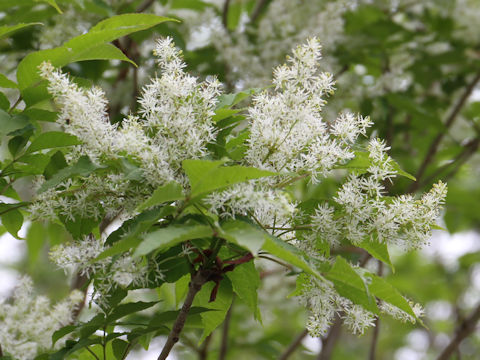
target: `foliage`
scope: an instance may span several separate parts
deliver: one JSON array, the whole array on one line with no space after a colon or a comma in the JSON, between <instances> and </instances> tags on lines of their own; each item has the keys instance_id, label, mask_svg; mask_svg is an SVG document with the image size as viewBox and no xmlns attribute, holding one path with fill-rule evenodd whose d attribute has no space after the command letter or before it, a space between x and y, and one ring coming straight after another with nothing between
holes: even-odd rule
<instances>
[{"instance_id":1,"label":"foliage","mask_svg":"<svg viewBox=\"0 0 480 360\"><path fill-rule=\"evenodd\" d=\"M424 253L445 203L443 218L449 232L476 228L479 219L476 153L479 144L478 103L470 99L480 80L478 49L480 33L474 23L480 7L475 0L387 1L294 1L286 0L168 1L24 1L0 4L0 40L3 61L0 68L0 134L3 143L0 167L0 213L3 230L26 244L28 258L17 269L25 274L11 299L0 304L0 356L6 359L138 358L139 351L162 337L166 342L157 358L165 359L171 351L186 359L237 358L314 358L318 356L299 342L306 336L320 339L320 358L390 357L396 351L399 358L411 336L428 334L432 344L415 352L426 358L447 358L445 334L453 334L447 342L467 359L480 350L479 336L470 337L480 316L469 277L478 266L478 253L465 254L453 268ZM435 316L434 306L446 308L452 316Z\"/></svg>"}]
</instances>

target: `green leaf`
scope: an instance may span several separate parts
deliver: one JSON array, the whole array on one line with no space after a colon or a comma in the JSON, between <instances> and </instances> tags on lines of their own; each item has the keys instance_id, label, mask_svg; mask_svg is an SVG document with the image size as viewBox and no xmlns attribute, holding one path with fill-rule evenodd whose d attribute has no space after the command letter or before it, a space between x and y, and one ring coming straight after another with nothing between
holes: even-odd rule
<instances>
[{"instance_id":1,"label":"green leaf","mask_svg":"<svg viewBox=\"0 0 480 360\"><path fill-rule=\"evenodd\" d=\"M21 228L22 227L24 218L20 211L16 209L10 209L9 211L5 212L1 215L2 224L7 230L10 234L16 238L18 238L18 232Z\"/></svg>"},{"instance_id":2,"label":"green leaf","mask_svg":"<svg viewBox=\"0 0 480 360\"><path fill-rule=\"evenodd\" d=\"M128 303L119 305L115 307L111 314L106 317L105 322L106 324L110 324L119 319L123 317L146 309L158 304L158 301L148 302L144 302L140 301L138 302Z\"/></svg>"},{"instance_id":3,"label":"green leaf","mask_svg":"<svg viewBox=\"0 0 480 360\"><path fill-rule=\"evenodd\" d=\"M363 279L355 271L346 260L339 256L337 256L336 261L331 270L327 273L326 278L333 282L335 288L340 295L363 307L367 310L372 312L378 315L378 309L374 298L370 295Z\"/></svg>"},{"instance_id":4,"label":"green leaf","mask_svg":"<svg viewBox=\"0 0 480 360\"><path fill-rule=\"evenodd\" d=\"M243 247L248 250L255 255L265 242L265 238L269 235L265 231L246 222L238 220L232 220L222 224L222 237Z\"/></svg>"},{"instance_id":5,"label":"green leaf","mask_svg":"<svg viewBox=\"0 0 480 360\"><path fill-rule=\"evenodd\" d=\"M397 307L413 317L418 320L416 316L408 302L400 293L397 289L390 284L384 279L374 274L368 273L368 276L372 279L368 287L371 293L378 298L388 303Z\"/></svg>"},{"instance_id":6,"label":"green leaf","mask_svg":"<svg viewBox=\"0 0 480 360\"><path fill-rule=\"evenodd\" d=\"M67 325L69 326L65 326L56 331L52 334L52 345L55 345L56 342L63 337L68 334L74 331L78 328L78 325Z\"/></svg>"},{"instance_id":7,"label":"green leaf","mask_svg":"<svg viewBox=\"0 0 480 360\"><path fill-rule=\"evenodd\" d=\"M369 153L364 151L357 151L355 152L355 156L353 159L342 165L338 165L337 168L346 169L357 170L359 174L365 173L368 168L371 164L370 158L369 157Z\"/></svg>"},{"instance_id":8,"label":"green leaf","mask_svg":"<svg viewBox=\"0 0 480 360\"><path fill-rule=\"evenodd\" d=\"M129 345L130 344L126 341L119 339L114 339L112 342L112 347L113 353L116 359L120 360L124 359L124 355Z\"/></svg>"},{"instance_id":9,"label":"green leaf","mask_svg":"<svg viewBox=\"0 0 480 360\"><path fill-rule=\"evenodd\" d=\"M104 167L92 163L90 159L86 156L82 156L74 165L64 168L60 170L56 173L39 188L38 193L41 193L57 185L63 181L69 178L76 176L81 176L85 177L89 175L96 170Z\"/></svg>"},{"instance_id":10,"label":"green leaf","mask_svg":"<svg viewBox=\"0 0 480 360\"><path fill-rule=\"evenodd\" d=\"M34 154L30 155L23 155L17 159L17 164L16 168L23 172L27 174L35 175L39 175L44 172L46 167L51 159L49 155L43 154Z\"/></svg>"},{"instance_id":11,"label":"green leaf","mask_svg":"<svg viewBox=\"0 0 480 360\"><path fill-rule=\"evenodd\" d=\"M27 143L28 141L28 137L20 136L15 136L9 140L8 143L8 147L9 151L13 158L15 158L18 153L22 150Z\"/></svg>"},{"instance_id":12,"label":"green leaf","mask_svg":"<svg viewBox=\"0 0 480 360\"><path fill-rule=\"evenodd\" d=\"M203 333L199 342L203 342L207 336L211 334L213 330L221 324L225 318L226 314L232 303L233 295L232 285L228 279L223 279L220 284L216 298L214 302L209 302L211 293L215 284L212 282L207 282L197 294L193 303L196 306L210 309L215 311L205 312L201 313L202 322L204 326L203 329Z\"/></svg>"},{"instance_id":13,"label":"green leaf","mask_svg":"<svg viewBox=\"0 0 480 360\"><path fill-rule=\"evenodd\" d=\"M138 67L136 63L127 57L120 49L113 45L109 43L101 44L93 48L91 48L86 52L81 53L72 60L72 62L76 62L92 60L118 60L128 62L137 67Z\"/></svg>"},{"instance_id":14,"label":"green leaf","mask_svg":"<svg viewBox=\"0 0 480 360\"><path fill-rule=\"evenodd\" d=\"M223 161L192 160L184 160L182 164L183 168L188 176L191 187L191 196L195 197L212 191L221 189L231 185L253 179L264 177L277 175L276 173L251 167L247 167L238 165L233 166L221 167Z\"/></svg>"},{"instance_id":15,"label":"green leaf","mask_svg":"<svg viewBox=\"0 0 480 360\"><path fill-rule=\"evenodd\" d=\"M37 22L33 22L35 23L20 23L16 25L10 26L5 25L1 26L0 27L0 39L8 36L14 33L27 27L28 27L36 25L42 25L44 24Z\"/></svg>"},{"instance_id":16,"label":"green leaf","mask_svg":"<svg viewBox=\"0 0 480 360\"><path fill-rule=\"evenodd\" d=\"M23 128L29 124L28 117L21 115L14 115L12 116L3 110L0 109L0 136L8 134L16 130Z\"/></svg>"},{"instance_id":17,"label":"green leaf","mask_svg":"<svg viewBox=\"0 0 480 360\"><path fill-rule=\"evenodd\" d=\"M236 114L237 113L241 111L238 109L219 108L215 111L215 115L211 118L214 122L218 122L231 116Z\"/></svg>"},{"instance_id":18,"label":"green leaf","mask_svg":"<svg viewBox=\"0 0 480 360\"><path fill-rule=\"evenodd\" d=\"M375 239L366 239L357 245L362 248L368 252L372 256L388 265L392 270L394 274L395 270L390 258L387 244L379 241Z\"/></svg>"},{"instance_id":19,"label":"green leaf","mask_svg":"<svg viewBox=\"0 0 480 360\"><path fill-rule=\"evenodd\" d=\"M10 103L8 99L4 94L0 92L0 108L1 110L8 111L10 107Z\"/></svg>"},{"instance_id":20,"label":"green leaf","mask_svg":"<svg viewBox=\"0 0 480 360\"><path fill-rule=\"evenodd\" d=\"M371 161L369 157L369 153L364 151L355 151L355 157L351 160L345 164L336 166L337 168L354 170L360 174L366 173L371 164ZM393 168L397 173L398 175L403 176L412 180L416 181L415 177L401 169L400 165L391 158L391 163Z\"/></svg>"},{"instance_id":21,"label":"green leaf","mask_svg":"<svg viewBox=\"0 0 480 360\"><path fill-rule=\"evenodd\" d=\"M9 79L4 75L0 73L0 87L5 88L10 88L14 89L18 88L18 84L17 84Z\"/></svg>"},{"instance_id":22,"label":"green leaf","mask_svg":"<svg viewBox=\"0 0 480 360\"><path fill-rule=\"evenodd\" d=\"M68 41L62 46L52 49L44 50L35 52L28 55L21 61L17 69L17 78L20 89L23 90L33 85L41 79L38 73L38 66L45 61L50 61L54 67L62 67L72 62L84 60L103 59L107 57L110 58L116 54L121 57L119 52L112 50L111 46L101 46L104 44L131 33L147 29L166 21L177 21L175 20L151 14L121 14L102 21L90 29L88 33L76 37ZM126 59L123 54L121 61Z\"/></svg>"},{"instance_id":23,"label":"green leaf","mask_svg":"<svg viewBox=\"0 0 480 360\"><path fill-rule=\"evenodd\" d=\"M34 139L29 147L26 151L26 154L32 153L40 150L47 149L62 147L77 145L81 145L81 141L75 136L67 133L53 131L49 132L42 133Z\"/></svg>"},{"instance_id":24,"label":"green leaf","mask_svg":"<svg viewBox=\"0 0 480 360\"><path fill-rule=\"evenodd\" d=\"M138 246L138 245L142 240L141 234L148 230L152 225L160 219L170 214L176 208L172 207L163 207L159 209L157 208L142 213L131 219L130 219L123 223L121 227L113 232L106 240L106 245L112 245L101 253L94 261L98 261L107 257L122 253Z\"/></svg>"},{"instance_id":25,"label":"green leaf","mask_svg":"<svg viewBox=\"0 0 480 360\"><path fill-rule=\"evenodd\" d=\"M171 182L156 189L150 198L145 201L137 207L136 211L140 212L144 210L153 206L161 204L166 202L183 199L184 198L182 186L175 182Z\"/></svg>"},{"instance_id":26,"label":"green leaf","mask_svg":"<svg viewBox=\"0 0 480 360\"><path fill-rule=\"evenodd\" d=\"M182 299L183 300L186 295L188 291L189 284L191 279L191 275L190 274L186 274L177 281L175 283L175 304L177 308L180 303Z\"/></svg>"},{"instance_id":27,"label":"green leaf","mask_svg":"<svg viewBox=\"0 0 480 360\"><path fill-rule=\"evenodd\" d=\"M185 241L199 238L210 237L213 235L213 231L211 227L206 225L182 225L180 226L171 226L157 230L147 235L134 252L134 257L145 255L155 250L160 251L166 250Z\"/></svg>"},{"instance_id":28,"label":"green leaf","mask_svg":"<svg viewBox=\"0 0 480 360\"><path fill-rule=\"evenodd\" d=\"M34 0L37 1L44 2L48 4L54 8L59 14L62 14L62 12L60 8L58 6L55 0Z\"/></svg>"},{"instance_id":29,"label":"green leaf","mask_svg":"<svg viewBox=\"0 0 480 360\"><path fill-rule=\"evenodd\" d=\"M262 91L264 89L260 88L250 88L237 93L231 94L224 94L220 96L219 96L218 100L217 109L219 109L236 105L242 101L243 100L253 95Z\"/></svg>"},{"instance_id":30,"label":"green leaf","mask_svg":"<svg viewBox=\"0 0 480 360\"><path fill-rule=\"evenodd\" d=\"M266 239L262 249L294 266L299 268L304 271L318 278L322 278L318 271L312 268L304 259L304 254L297 248L277 238L269 235Z\"/></svg>"},{"instance_id":31,"label":"green leaf","mask_svg":"<svg viewBox=\"0 0 480 360\"><path fill-rule=\"evenodd\" d=\"M30 226L27 233L26 240L28 252L29 264L35 264L42 249L44 245L46 237L46 233L45 228L43 224L39 222L33 222Z\"/></svg>"},{"instance_id":32,"label":"green leaf","mask_svg":"<svg viewBox=\"0 0 480 360\"><path fill-rule=\"evenodd\" d=\"M261 316L258 304L257 291L261 283L259 274L252 260L248 262L235 267L234 271L225 273L232 283L233 290L242 301L253 311L255 318L261 322Z\"/></svg>"}]
</instances>

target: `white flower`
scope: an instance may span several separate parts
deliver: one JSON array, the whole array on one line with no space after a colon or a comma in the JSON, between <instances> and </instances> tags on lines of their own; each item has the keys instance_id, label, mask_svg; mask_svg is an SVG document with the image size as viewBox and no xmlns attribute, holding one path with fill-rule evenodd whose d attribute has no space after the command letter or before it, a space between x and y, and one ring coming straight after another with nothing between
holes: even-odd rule
<instances>
[{"instance_id":1,"label":"white flower","mask_svg":"<svg viewBox=\"0 0 480 360\"><path fill-rule=\"evenodd\" d=\"M343 322L349 329L353 334L359 334L363 335L365 330L369 327L375 326L375 316L371 312L367 311L359 305L352 305L345 308L344 311Z\"/></svg>"},{"instance_id":2,"label":"white flower","mask_svg":"<svg viewBox=\"0 0 480 360\"><path fill-rule=\"evenodd\" d=\"M28 277L22 278L14 292L13 303L0 303L0 343L5 354L9 354L20 360L30 360L40 353L52 349L52 336L54 332L63 326L67 325L72 322L72 318L75 308L83 299L83 294L79 291L72 292L68 298L52 306L46 297L34 294L32 288L32 280ZM63 345L62 339L55 344L57 348Z\"/></svg>"}]
</instances>

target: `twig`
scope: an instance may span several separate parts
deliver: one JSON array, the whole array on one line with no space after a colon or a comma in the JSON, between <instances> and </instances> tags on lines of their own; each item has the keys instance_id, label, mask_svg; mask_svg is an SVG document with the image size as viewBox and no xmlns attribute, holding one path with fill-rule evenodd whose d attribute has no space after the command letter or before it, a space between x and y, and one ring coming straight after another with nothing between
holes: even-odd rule
<instances>
[{"instance_id":1,"label":"twig","mask_svg":"<svg viewBox=\"0 0 480 360\"><path fill-rule=\"evenodd\" d=\"M145 0L142 4L141 3L135 11L135 12L140 13L148 9L155 1L156 0Z\"/></svg>"},{"instance_id":2,"label":"twig","mask_svg":"<svg viewBox=\"0 0 480 360\"><path fill-rule=\"evenodd\" d=\"M192 305L194 299L197 293L201 290L202 286L206 283L208 276L208 272L204 270L200 269L192 278L189 284L189 289L186 298L179 314L176 319L171 331L168 336L167 341L164 346L157 360L166 360L167 357L175 344L178 342L180 334L184 326L190 309Z\"/></svg>"},{"instance_id":3,"label":"twig","mask_svg":"<svg viewBox=\"0 0 480 360\"><path fill-rule=\"evenodd\" d=\"M15 109L22 100L23 99L21 95L20 95L18 99L16 101L8 111L9 114Z\"/></svg>"},{"instance_id":4,"label":"twig","mask_svg":"<svg viewBox=\"0 0 480 360\"><path fill-rule=\"evenodd\" d=\"M378 341L380 324L380 318L377 316L375 320L375 325L373 331L372 340L370 348L369 356L369 360L375 360L376 358L376 350ZM381 277L383 273L383 264L379 259L378 262L378 268L377 275Z\"/></svg>"},{"instance_id":5,"label":"twig","mask_svg":"<svg viewBox=\"0 0 480 360\"><path fill-rule=\"evenodd\" d=\"M222 23L225 29L228 31L228 13L230 4L230 0L225 0L222 13Z\"/></svg>"},{"instance_id":6,"label":"twig","mask_svg":"<svg viewBox=\"0 0 480 360\"><path fill-rule=\"evenodd\" d=\"M248 21L252 24L255 23L258 18L262 12L264 8L268 3L269 0L259 0L256 4L256 5L250 17L250 21Z\"/></svg>"},{"instance_id":7,"label":"twig","mask_svg":"<svg viewBox=\"0 0 480 360\"><path fill-rule=\"evenodd\" d=\"M228 311L225 318L222 331L222 337L221 342L220 351L218 359L220 360L224 360L226 357L228 345L229 335L230 320L231 320L233 305L234 303L232 299L232 302Z\"/></svg>"},{"instance_id":8,"label":"twig","mask_svg":"<svg viewBox=\"0 0 480 360\"><path fill-rule=\"evenodd\" d=\"M0 346L0 357L3 357L4 356L3 353L1 345Z\"/></svg>"},{"instance_id":9,"label":"twig","mask_svg":"<svg viewBox=\"0 0 480 360\"><path fill-rule=\"evenodd\" d=\"M294 340L287 348L282 354L279 358L279 360L287 360L290 356L296 349L301 343L303 339L307 336L308 332L305 328Z\"/></svg>"},{"instance_id":10,"label":"twig","mask_svg":"<svg viewBox=\"0 0 480 360\"><path fill-rule=\"evenodd\" d=\"M473 333L476 327L477 323L480 319L480 304L478 304L476 308L468 318L464 319L458 327L455 336L447 346L438 357L437 360L448 360L450 357L456 350L464 339L469 336Z\"/></svg>"},{"instance_id":11,"label":"twig","mask_svg":"<svg viewBox=\"0 0 480 360\"><path fill-rule=\"evenodd\" d=\"M293 270L293 267L290 265L274 258L272 258L268 256L262 255L257 256L260 258L262 258L268 260L269 260L276 263L281 265L289 269L289 270Z\"/></svg>"},{"instance_id":12,"label":"twig","mask_svg":"<svg viewBox=\"0 0 480 360\"><path fill-rule=\"evenodd\" d=\"M335 344L339 338L341 333L341 327L342 321L340 315L336 313L334 322L328 334L325 338L322 338L322 348L320 353L317 359L320 360L330 360Z\"/></svg>"},{"instance_id":13,"label":"twig","mask_svg":"<svg viewBox=\"0 0 480 360\"><path fill-rule=\"evenodd\" d=\"M445 180L452 177L467 160L476 153L480 145L480 137L477 137L465 144L463 151L456 156L452 161L438 168L434 173L421 183L420 187L429 183L433 181L443 172L449 168L453 166L454 168L445 176Z\"/></svg>"},{"instance_id":14,"label":"twig","mask_svg":"<svg viewBox=\"0 0 480 360\"><path fill-rule=\"evenodd\" d=\"M442 140L445 135L447 130L451 127L461 110L464 105L477 84L480 80L480 72L472 80L468 85L465 90L461 97L460 97L447 118L444 126L446 130L443 130L435 137L430 146L424 159L417 172L415 176L417 180L411 185L408 191L410 192L414 192L419 189L420 185L420 181L424 174L428 166L433 159L438 150L438 148Z\"/></svg>"},{"instance_id":15,"label":"twig","mask_svg":"<svg viewBox=\"0 0 480 360\"><path fill-rule=\"evenodd\" d=\"M207 360L208 354L208 348L211 342L212 337L212 333L209 335L208 335L200 349L197 349L198 353L199 360Z\"/></svg>"}]
</instances>

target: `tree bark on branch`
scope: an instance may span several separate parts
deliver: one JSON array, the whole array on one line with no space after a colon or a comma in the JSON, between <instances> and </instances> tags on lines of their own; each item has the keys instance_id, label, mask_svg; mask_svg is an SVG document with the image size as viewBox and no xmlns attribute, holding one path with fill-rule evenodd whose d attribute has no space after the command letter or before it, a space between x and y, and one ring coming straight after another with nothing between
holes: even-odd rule
<instances>
[{"instance_id":1,"label":"tree bark on branch","mask_svg":"<svg viewBox=\"0 0 480 360\"><path fill-rule=\"evenodd\" d=\"M480 304L478 304L476 308L469 317L462 321L457 329L454 337L451 341L438 357L437 360L448 360L452 355L458 348L462 341L473 333L480 318Z\"/></svg>"},{"instance_id":2,"label":"tree bark on branch","mask_svg":"<svg viewBox=\"0 0 480 360\"><path fill-rule=\"evenodd\" d=\"M182 306L181 310L175 321L160 355L158 356L158 360L165 360L169 354L175 344L179 341L179 337L182 330L185 324L188 314L193 302L196 295L201 289L203 285L207 282L209 271L204 270L200 269L196 273L192 278L189 284L189 289L185 301Z\"/></svg>"}]
</instances>

